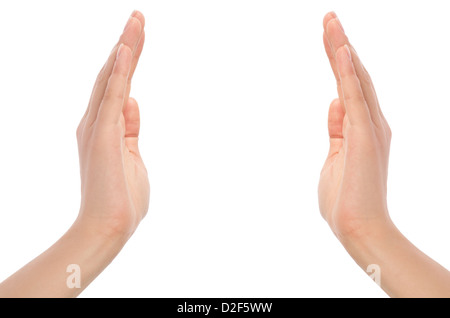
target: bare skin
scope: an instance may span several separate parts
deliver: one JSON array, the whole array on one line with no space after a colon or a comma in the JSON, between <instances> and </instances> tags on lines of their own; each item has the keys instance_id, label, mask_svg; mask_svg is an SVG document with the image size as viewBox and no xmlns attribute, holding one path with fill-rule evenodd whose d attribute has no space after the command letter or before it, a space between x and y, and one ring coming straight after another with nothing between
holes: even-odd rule
<instances>
[{"instance_id":1,"label":"bare skin","mask_svg":"<svg viewBox=\"0 0 450 318\"><path fill-rule=\"evenodd\" d=\"M145 18L140 12L135 11L130 17L118 42L114 47L95 84L88 107L77 129L77 135L80 163L81 185L81 202L79 216L69 230L51 247L0 284L0 297L74 297L80 294L108 265L120 251L146 214L148 209L150 188L146 169L139 152L138 141L140 125L139 108L137 102L129 96L132 78L142 51L145 39ZM75 264L80 270L80 285L68 284L68 277L72 274L70 264Z\"/></svg>"},{"instance_id":2,"label":"bare skin","mask_svg":"<svg viewBox=\"0 0 450 318\"><path fill-rule=\"evenodd\" d=\"M387 204L387 180L391 130L381 110L373 84L369 75L348 39L340 22L335 13L328 13L324 19L324 45L333 72L336 79L339 98L332 102L329 109L328 126L330 141L330 150L321 173L319 185L319 204L321 213L333 232L357 263L366 271L370 265L375 264L380 270L381 286L386 293L393 297L450 297L450 273L444 268L419 250L403 236L390 219Z\"/></svg>"},{"instance_id":3,"label":"bare skin","mask_svg":"<svg viewBox=\"0 0 450 318\"><path fill-rule=\"evenodd\" d=\"M134 12L96 81L88 107L77 130L77 137L79 149L82 198L79 215L70 229L50 248L0 284L0 297L76 297L102 272L120 251L146 214L148 209L150 189L146 170L138 149L138 142L140 123L138 102L129 97L132 78L142 51L145 37L145 19L141 13ZM392 297L450 297L450 275L447 270L421 252L403 236L390 220L386 201L388 165L391 131L381 111L372 82L355 51L349 42L335 13L329 13L324 20L324 45L337 81L339 98L330 105L328 124L330 139L330 150L321 174L319 186L319 200L321 213L334 233L358 264L365 270L373 263L381 268L381 287ZM80 285L75 287L68 284L68 270L73 263L81 270Z\"/></svg>"}]
</instances>

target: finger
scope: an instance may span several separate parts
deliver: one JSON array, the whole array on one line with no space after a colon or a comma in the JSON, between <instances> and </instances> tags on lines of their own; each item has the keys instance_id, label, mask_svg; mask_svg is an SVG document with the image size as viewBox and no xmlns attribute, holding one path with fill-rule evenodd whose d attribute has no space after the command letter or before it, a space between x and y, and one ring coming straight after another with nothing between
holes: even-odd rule
<instances>
[{"instance_id":1,"label":"finger","mask_svg":"<svg viewBox=\"0 0 450 318\"><path fill-rule=\"evenodd\" d=\"M323 25L324 31L323 40L326 52L331 66L337 82L338 80L339 82L339 77L336 65L335 58L335 51L334 51L328 38L327 30L327 26L330 21L337 18L337 15L333 12L328 12L330 13L326 14L323 20Z\"/></svg>"},{"instance_id":2,"label":"finger","mask_svg":"<svg viewBox=\"0 0 450 318\"><path fill-rule=\"evenodd\" d=\"M131 15L118 42L114 47L107 61L98 76L92 93L89 105L89 111L87 120L90 125L96 120L100 104L102 100L112 71L114 66L116 57L117 55L118 47L122 44L126 45L134 51L139 41L142 30L140 20Z\"/></svg>"},{"instance_id":3,"label":"finger","mask_svg":"<svg viewBox=\"0 0 450 318\"><path fill-rule=\"evenodd\" d=\"M119 119L124 107L126 89L132 61L132 51L128 46L121 44L117 52L117 57L106 88L98 113L98 119L101 124L112 124L118 122Z\"/></svg>"},{"instance_id":4,"label":"finger","mask_svg":"<svg viewBox=\"0 0 450 318\"><path fill-rule=\"evenodd\" d=\"M341 84L341 92L345 110L351 125L361 125L365 126L369 124L371 120L368 106L367 105L359 79L356 73L352 59L352 56L348 45L344 45L336 51L336 62Z\"/></svg>"},{"instance_id":5,"label":"finger","mask_svg":"<svg viewBox=\"0 0 450 318\"><path fill-rule=\"evenodd\" d=\"M139 139L140 123L140 117L139 108L138 104L135 99L129 98L123 112L124 116L125 126L125 136L124 140L126 148L132 153L139 157L140 155L138 144Z\"/></svg>"},{"instance_id":6,"label":"finger","mask_svg":"<svg viewBox=\"0 0 450 318\"><path fill-rule=\"evenodd\" d=\"M350 44L347 36L345 35L344 30L338 18L336 18L329 20L326 29L326 35L330 46L331 52L335 54L336 50L344 45L348 45L350 49L355 70L358 77L361 83L361 87L365 98L367 102L371 116L371 118L375 125L379 125L381 120L379 112L379 106L377 97L374 89L373 84L358 55L354 49ZM332 67L334 63L330 62ZM337 70L333 70L335 74ZM336 68L336 63L334 65Z\"/></svg>"},{"instance_id":7,"label":"finger","mask_svg":"<svg viewBox=\"0 0 450 318\"><path fill-rule=\"evenodd\" d=\"M145 41L145 31L143 30L140 37L138 44L134 53L134 55L130 72L130 74L127 85L127 92L126 96L130 95L132 80L133 77L139 61L141 54L142 53Z\"/></svg>"},{"instance_id":8,"label":"finger","mask_svg":"<svg viewBox=\"0 0 450 318\"><path fill-rule=\"evenodd\" d=\"M146 21L145 22L145 18L143 14L139 11L135 10L131 15L133 17L139 20L139 21L141 25L142 29L144 29Z\"/></svg>"},{"instance_id":9,"label":"finger","mask_svg":"<svg viewBox=\"0 0 450 318\"><path fill-rule=\"evenodd\" d=\"M129 47L134 49L139 40L141 32L141 27L139 19L131 16L127 23L121 36L118 42L114 47L105 65L99 74L92 95L90 103L90 111L88 117L88 121L91 125L95 121L101 101L102 101L108 82L110 76L114 65L117 54L118 47L123 43Z\"/></svg>"},{"instance_id":10,"label":"finger","mask_svg":"<svg viewBox=\"0 0 450 318\"><path fill-rule=\"evenodd\" d=\"M134 51L134 55L131 69L130 74L130 83L133 76L142 52L145 40L145 33L144 29L145 25L145 19L144 15L140 12L135 10L132 16L138 19L141 25L141 32L140 37L137 43L136 47Z\"/></svg>"},{"instance_id":11,"label":"finger","mask_svg":"<svg viewBox=\"0 0 450 318\"><path fill-rule=\"evenodd\" d=\"M340 99L335 99L330 105L328 116L328 130L330 139L336 139L343 138L343 122L345 115L343 108L340 103Z\"/></svg>"},{"instance_id":12,"label":"finger","mask_svg":"<svg viewBox=\"0 0 450 318\"><path fill-rule=\"evenodd\" d=\"M333 72L338 86L340 85L340 81L338 72L337 71L336 63L335 58L335 54L333 51L329 42L327 34L324 31L323 37L323 41L325 50L331 67ZM338 88L338 92L340 90L339 86Z\"/></svg>"},{"instance_id":13,"label":"finger","mask_svg":"<svg viewBox=\"0 0 450 318\"><path fill-rule=\"evenodd\" d=\"M138 138L140 129L140 115L139 108L138 104L135 99L129 98L126 104L123 112L125 123L125 138Z\"/></svg>"},{"instance_id":14,"label":"finger","mask_svg":"<svg viewBox=\"0 0 450 318\"><path fill-rule=\"evenodd\" d=\"M330 140L330 144L329 157L339 152L343 144L343 124L345 113L339 99L335 99L330 105L329 109L328 118L328 129Z\"/></svg>"},{"instance_id":15,"label":"finger","mask_svg":"<svg viewBox=\"0 0 450 318\"><path fill-rule=\"evenodd\" d=\"M337 17L337 16L335 12L331 12L327 13L324 17L323 22L323 27L325 31L326 29L326 28L330 20L338 18Z\"/></svg>"},{"instance_id":16,"label":"finger","mask_svg":"<svg viewBox=\"0 0 450 318\"><path fill-rule=\"evenodd\" d=\"M326 33L328 23L332 20L338 18L334 12L330 12L326 14L323 20L323 26L324 30L323 37L323 42L326 53L335 78L340 101L339 105L345 105L343 100L341 87L340 78L336 64L335 53L328 38L327 31ZM340 107L345 114L345 110L343 106ZM331 111L331 106L330 109Z\"/></svg>"},{"instance_id":17,"label":"finger","mask_svg":"<svg viewBox=\"0 0 450 318\"><path fill-rule=\"evenodd\" d=\"M136 47L134 51L133 60L132 64L128 81L126 94L125 97L125 105L127 105L128 101L128 96L130 95L132 78L133 78L136 69L144 46L145 40L145 29L144 31L145 23L145 19L144 15L140 12L138 11L134 11L132 16L136 18L140 21L141 27L142 28L139 40L138 41Z\"/></svg>"}]
</instances>

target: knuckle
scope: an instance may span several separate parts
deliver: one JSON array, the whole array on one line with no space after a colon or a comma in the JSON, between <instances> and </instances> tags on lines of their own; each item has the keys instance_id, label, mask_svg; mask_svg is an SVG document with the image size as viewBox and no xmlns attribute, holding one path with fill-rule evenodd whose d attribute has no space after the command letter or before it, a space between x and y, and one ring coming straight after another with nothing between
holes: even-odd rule
<instances>
[{"instance_id":1,"label":"knuckle","mask_svg":"<svg viewBox=\"0 0 450 318\"><path fill-rule=\"evenodd\" d=\"M123 93L118 91L109 91L105 93L103 100L104 103L108 103L123 99Z\"/></svg>"},{"instance_id":2,"label":"knuckle","mask_svg":"<svg viewBox=\"0 0 450 318\"><path fill-rule=\"evenodd\" d=\"M361 93L357 92L358 93L349 93L345 94L345 99L347 102L354 103L360 103L364 102L364 97Z\"/></svg>"}]
</instances>

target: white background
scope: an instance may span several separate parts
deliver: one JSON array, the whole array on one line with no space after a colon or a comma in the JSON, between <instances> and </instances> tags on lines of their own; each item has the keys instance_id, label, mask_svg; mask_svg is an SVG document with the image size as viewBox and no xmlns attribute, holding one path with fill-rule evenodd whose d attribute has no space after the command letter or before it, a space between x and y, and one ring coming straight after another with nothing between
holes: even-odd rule
<instances>
[{"instance_id":1,"label":"white background","mask_svg":"<svg viewBox=\"0 0 450 318\"><path fill-rule=\"evenodd\" d=\"M86 107L95 78L132 11L139 8L147 17L147 41L131 94L140 102L142 120L141 151L149 171L151 186L150 212L118 257L83 293L82 297L387 297L354 262L335 238L320 215L317 202L317 183L328 145L326 124L328 105L336 95L335 83L322 46L322 18L328 11L335 10L372 77L384 112L393 130L389 182L389 207L392 218L403 233L422 250L450 269L449 237L450 205L450 160L449 43L450 23L446 1L267 1L257 0L199 1L2 1L0 5L0 92L0 280L4 279L53 244L69 227L76 217L80 201L78 161L75 131Z\"/></svg>"}]
</instances>

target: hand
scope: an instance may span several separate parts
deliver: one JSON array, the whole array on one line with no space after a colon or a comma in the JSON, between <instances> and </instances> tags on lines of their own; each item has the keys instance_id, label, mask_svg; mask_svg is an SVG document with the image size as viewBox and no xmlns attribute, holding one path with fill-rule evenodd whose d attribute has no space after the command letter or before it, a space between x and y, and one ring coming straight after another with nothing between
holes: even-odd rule
<instances>
[{"instance_id":1,"label":"hand","mask_svg":"<svg viewBox=\"0 0 450 318\"><path fill-rule=\"evenodd\" d=\"M37 257L0 284L0 297L74 297L80 294L108 265L120 251L148 210L149 198L149 184L146 169L139 153L138 140L140 124L139 109L135 100L129 98L132 78L142 51L145 37L144 28L144 16L139 12L133 12L118 42L100 73L95 84L89 104L77 130L81 176L81 192L82 196L80 212L76 221L58 241ZM77 288L70 287L67 282L69 269L73 264L80 269Z\"/></svg>"},{"instance_id":2,"label":"hand","mask_svg":"<svg viewBox=\"0 0 450 318\"><path fill-rule=\"evenodd\" d=\"M339 99L332 102L329 110L328 125L330 140L330 150L322 171L319 184L319 203L321 213L352 258L368 273L376 268L379 285L391 297L450 297L450 275L446 269L415 247L395 226L389 217L386 200L389 150L391 137L391 131L381 111L371 79L362 64L356 52L350 44L338 19L334 13L328 13L324 19L324 44L337 84Z\"/></svg>"},{"instance_id":3,"label":"hand","mask_svg":"<svg viewBox=\"0 0 450 318\"><path fill-rule=\"evenodd\" d=\"M149 203L149 183L146 169L139 152L138 143L140 124L139 108L137 102L129 97L131 81L144 45L145 35L144 27L145 23L144 16L139 12L135 11L128 21L118 43L113 49L106 63L97 78L87 110L81 121L77 130L77 136L80 162L81 182L81 205L80 212L77 222L81 223L101 232L106 235L123 235L127 238L131 235L147 212Z\"/></svg>"},{"instance_id":4,"label":"hand","mask_svg":"<svg viewBox=\"0 0 450 318\"><path fill-rule=\"evenodd\" d=\"M330 140L330 149L321 174L319 185L319 204L321 213L333 231L340 240L350 235L355 236L363 235L379 225L383 226L391 223L386 202L387 190L388 163L391 134L389 126L381 111L372 81L353 47L351 46L337 17L334 13L328 13L324 19L324 43L326 52L336 79L339 98L332 102L329 109L328 122L328 128Z\"/></svg>"}]
</instances>

